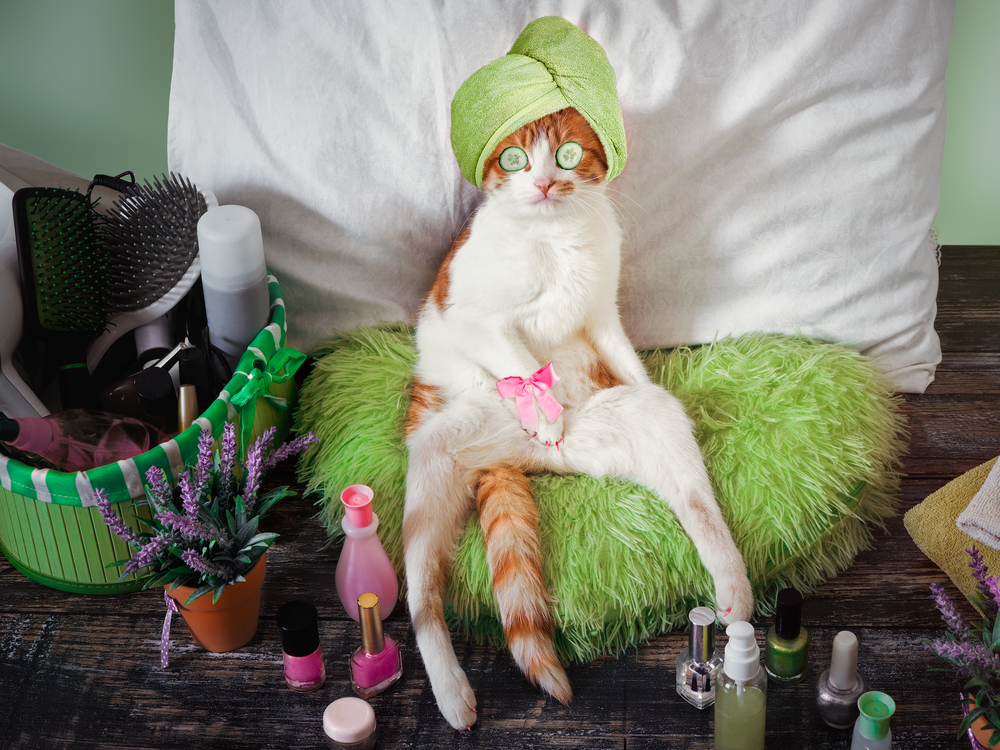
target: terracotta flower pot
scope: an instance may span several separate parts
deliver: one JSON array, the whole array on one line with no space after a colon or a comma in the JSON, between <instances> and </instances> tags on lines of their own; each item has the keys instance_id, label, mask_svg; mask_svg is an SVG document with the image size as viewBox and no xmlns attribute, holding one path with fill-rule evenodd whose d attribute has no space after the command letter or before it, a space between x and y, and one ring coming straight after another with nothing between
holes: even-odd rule
<instances>
[{"instance_id":1,"label":"terracotta flower pot","mask_svg":"<svg viewBox=\"0 0 1000 750\"><path fill-rule=\"evenodd\" d=\"M189 628L196 643L211 652L228 652L246 645L255 635L258 623L262 585L266 568L266 552L245 576L245 581L227 587L217 601L213 605L211 592L200 597L188 606L183 604L196 589L185 586L167 587L167 594L176 601L178 608Z\"/></svg>"},{"instance_id":2,"label":"terracotta flower pot","mask_svg":"<svg viewBox=\"0 0 1000 750\"><path fill-rule=\"evenodd\" d=\"M973 750L978 750L982 748L986 750L990 750L999 746L998 744L989 744L989 740L994 728L988 726L985 718L981 717L974 722L969 730L974 739ZM969 710L968 704L964 704L963 713L967 715ZM967 697L972 698L971 694Z\"/></svg>"}]
</instances>

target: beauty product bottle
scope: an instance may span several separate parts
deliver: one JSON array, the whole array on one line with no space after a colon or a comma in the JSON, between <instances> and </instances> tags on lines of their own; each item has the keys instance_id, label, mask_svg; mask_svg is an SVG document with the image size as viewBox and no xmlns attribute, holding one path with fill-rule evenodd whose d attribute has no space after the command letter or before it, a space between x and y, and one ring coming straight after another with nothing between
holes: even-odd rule
<instances>
[{"instance_id":1,"label":"beauty product bottle","mask_svg":"<svg viewBox=\"0 0 1000 750\"><path fill-rule=\"evenodd\" d=\"M311 692L321 687L325 683L326 673L318 633L318 613L316 607L308 601L294 600L283 604L275 614L282 644L284 676L287 684L291 689L301 692Z\"/></svg>"},{"instance_id":2,"label":"beauty product bottle","mask_svg":"<svg viewBox=\"0 0 1000 750\"><path fill-rule=\"evenodd\" d=\"M876 691L870 691L862 695L858 700L860 714L855 723L852 741L850 750L890 750L892 736L889 724L891 717L895 711L895 702L891 697L884 693Z\"/></svg>"},{"instance_id":3,"label":"beauty product bottle","mask_svg":"<svg viewBox=\"0 0 1000 750\"><path fill-rule=\"evenodd\" d=\"M71 472L87 470L136 456L163 442L166 438L154 426L133 418L97 411L74 409L51 414L40 418L0 418L0 440L15 448L36 454L49 461L62 471Z\"/></svg>"},{"instance_id":4,"label":"beauty product bottle","mask_svg":"<svg viewBox=\"0 0 1000 750\"><path fill-rule=\"evenodd\" d=\"M370 750L376 746L376 720L374 711L368 702L354 697L345 697L337 700L328 705L323 714L323 727L328 747L332 750Z\"/></svg>"},{"instance_id":5,"label":"beauty product bottle","mask_svg":"<svg viewBox=\"0 0 1000 750\"><path fill-rule=\"evenodd\" d=\"M807 631L801 627L801 612L802 594L793 588L785 588L778 592L775 622L766 635L765 648L765 668L770 678L780 684L794 684L804 679L808 663L809 636Z\"/></svg>"},{"instance_id":6,"label":"beauty product bottle","mask_svg":"<svg viewBox=\"0 0 1000 750\"><path fill-rule=\"evenodd\" d=\"M354 652L350 664L351 682L356 695L366 699L382 692L396 682L402 674L401 656L398 645L391 637L384 635L378 597L372 593L364 593L358 599L362 645Z\"/></svg>"},{"instance_id":7,"label":"beauty product bottle","mask_svg":"<svg viewBox=\"0 0 1000 750\"><path fill-rule=\"evenodd\" d=\"M834 637L830 668L822 673L817 686L817 708L824 721L832 727L842 729L850 728L859 716L858 699L866 690L866 681L857 671L858 651L858 639L851 631L841 631Z\"/></svg>"},{"instance_id":8,"label":"beauty product bottle","mask_svg":"<svg viewBox=\"0 0 1000 750\"><path fill-rule=\"evenodd\" d=\"M719 674L714 717L714 750L763 750L765 738L767 675L760 665L760 652L753 627L749 622L737 621L727 627L729 641L725 649L725 660Z\"/></svg>"},{"instance_id":9,"label":"beauty product bottle","mask_svg":"<svg viewBox=\"0 0 1000 750\"><path fill-rule=\"evenodd\" d=\"M250 208L237 205L224 205L207 211L198 220L197 231L206 313L212 344L220 349L234 369L247 347L268 322L269 300L263 243L259 218Z\"/></svg>"},{"instance_id":10,"label":"beauty product bottle","mask_svg":"<svg viewBox=\"0 0 1000 750\"><path fill-rule=\"evenodd\" d=\"M336 570L336 587L338 595L348 615L356 620L360 619L357 605L358 597L367 592L375 593L379 597L383 619L389 616L395 606L398 595L398 582L392 565L377 535L378 517L372 510L373 491L368 486L358 484L347 487L340 496L346 510L341 524L346 536Z\"/></svg>"},{"instance_id":11,"label":"beauty product bottle","mask_svg":"<svg viewBox=\"0 0 1000 750\"><path fill-rule=\"evenodd\" d=\"M677 659L676 688L679 695L687 702L699 709L703 709L713 704L715 700L718 672L724 659L715 647L716 619L715 611L707 607L696 607L689 612L690 627L688 647L682 650Z\"/></svg>"}]
</instances>

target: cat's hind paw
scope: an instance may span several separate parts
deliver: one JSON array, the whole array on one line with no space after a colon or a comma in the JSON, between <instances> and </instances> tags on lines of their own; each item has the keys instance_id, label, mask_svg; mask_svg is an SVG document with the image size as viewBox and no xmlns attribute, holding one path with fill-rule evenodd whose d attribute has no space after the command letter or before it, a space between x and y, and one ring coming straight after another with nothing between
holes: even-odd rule
<instances>
[{"instance_id":1,"label":"cat's hind paw","mask_svg":"<svg viewBox=\"0 0 1000 750\"><path fill-rule=\"evenodd\" d=\"M452 727L461 731L468 729L476 722L478 716L476 710L476 697L464 673L459 670L457 674L451 673L442 682L445 684L433 685L434 692L440 712Z\"/></svg>"}]
</instances>

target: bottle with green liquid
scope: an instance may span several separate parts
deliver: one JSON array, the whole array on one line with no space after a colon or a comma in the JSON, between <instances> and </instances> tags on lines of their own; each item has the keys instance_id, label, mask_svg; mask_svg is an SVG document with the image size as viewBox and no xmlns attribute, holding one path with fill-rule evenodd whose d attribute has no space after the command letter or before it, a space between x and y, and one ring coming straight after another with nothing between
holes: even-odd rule
<instances>
[{"instance_id":1,"label":"bottle with green liquid","mask_svg":"<svg viewBox=\"0 0 1000 750\"><path fill-rule=\"evenodd\" d=\"M726 632L730 640L725 649L725 660L719 675L716 697L714 720L714 750L763 750L765 738L767 676L760 664L760 650L757 644L753 626L747 622L740 621L730 624Z\"/></svg>"}]
</instances>

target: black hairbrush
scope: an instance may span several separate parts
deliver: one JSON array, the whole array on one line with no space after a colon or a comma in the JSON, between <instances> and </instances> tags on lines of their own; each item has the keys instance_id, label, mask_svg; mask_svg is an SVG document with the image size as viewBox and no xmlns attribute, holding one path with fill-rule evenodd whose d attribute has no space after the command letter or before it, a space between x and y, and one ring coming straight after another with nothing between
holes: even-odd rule
<instances>
[{"instance_id":1,"label":"black hairbrush","mask_svg":"<svg viewBox=\"0 0 1000 750\"><path fill-rule=\"evenodd\" d=\"M108 296L101 246L96 235L89 199L78 192L55 188L25 188L14 193L13 212L23 301L25 330L46 343L54 353L59 369L61 409L96 407L96 395L92 387L86 362L87 345L104 330Z\"/></svg>"}]
</instances>

